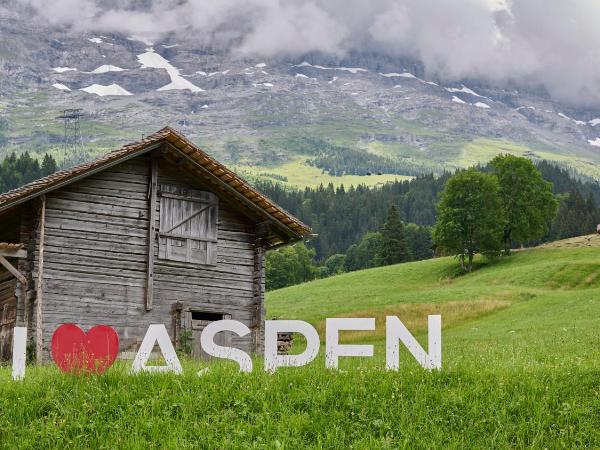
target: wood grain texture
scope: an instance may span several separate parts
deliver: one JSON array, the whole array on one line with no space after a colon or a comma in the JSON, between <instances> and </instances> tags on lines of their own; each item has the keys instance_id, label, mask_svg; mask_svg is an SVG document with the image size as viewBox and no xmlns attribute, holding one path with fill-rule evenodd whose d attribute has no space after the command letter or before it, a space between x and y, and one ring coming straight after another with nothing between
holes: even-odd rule
<instances>
[{"instance_id":1,"label":"wood grain texture","mask_svg":"<svg viewBox=\"0 0 600 450\"><path fill-rule=\"evenodd\" d=\"M182 315L196 311L208 311L228 315L254 329L258 336L232 339L232 343L242 349L253 352L262 349L262 323L264 316L264 245L257 248L256 219L248 217L234 204L203 182L162 159L157 162L157 195L152 199L152 173L150 156L141 156L79 181L47 195L42 266L37 258L40 253L40 239L33 240L31 253L36 256L28 275L42 278L44 306L43 340L47 342L58 325L67 322L74 322L86 329L99 324L108 324L115 327L122 341L122 351L141 341L148 326L153 323L165 323L174 340L185 324ZM180 260L165 259L159 245L149 245L157 230L166 230L196 211L204 202L215 205L172 232L205 235L203 252L199 252L202 264L197 257ZM183 192L202 192L194 206L184 205L166 222L163 208L166 200L175 201L179 199L159 196L162 190L178 196ZM148 310L147 298L150 261L152 261L152 308ZM173 312L176 304L184 305L185 311ZM163 188L169 185L177 188Z\"/></svg>"}]
</instances>

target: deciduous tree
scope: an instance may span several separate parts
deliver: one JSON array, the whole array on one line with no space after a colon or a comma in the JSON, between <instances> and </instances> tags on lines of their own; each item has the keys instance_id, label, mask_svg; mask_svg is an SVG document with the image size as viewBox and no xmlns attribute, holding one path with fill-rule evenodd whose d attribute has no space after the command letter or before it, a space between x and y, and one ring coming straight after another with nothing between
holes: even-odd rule
<instances>
[{"instance_id":1,"label":"deciduous tree","mask_svg":"<svg viewBox=\"0 0 600 450\"><path fill-rule=\"evenodd\" d=\"M476 253L482 253L489 256L496 255L501 249L504 221L503 210L499 190L498 180L495 176L486 174L473 169L469 169L458 173L449 179L447 183L438 207L438 220L434 232L434 239L439 249L447 253L458 255L463 270L470 272L473 266L473 258Z\"/></svg>"}]
</instances>

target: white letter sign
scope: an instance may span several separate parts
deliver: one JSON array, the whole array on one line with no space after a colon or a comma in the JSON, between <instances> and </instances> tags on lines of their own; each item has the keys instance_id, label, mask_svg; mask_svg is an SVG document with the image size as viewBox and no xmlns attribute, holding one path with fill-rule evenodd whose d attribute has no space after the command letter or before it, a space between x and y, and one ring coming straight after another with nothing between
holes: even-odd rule
<instances>
[{"instance_id":1,"label":"white letter sign","mask_svg":"<svg viewBox=\"0 0 600 450\"><path fill-rule=\"evenodd\" d=\"M267 320L265 323L265 344L264 367L265 371L272 373L276 371L278 367L297 367L305 365L315 359L319 351L320 343L319 336L314 327L304 321L294 320ZM305 336L307 343L306 349L303 353L295 355L279 355L277 346L278 336L282 332L288 332L299 333Z\"/></svg>"},{"instance_id":2,"label":"white letter sign","mask_svg":"<svg viewBox=\"0 0 600 450\"><path fill-rule=\"evenodd\" d=\"M26 350L27 328L23 327L15 327L13 330L12 378L16 381L23 379L25 375L26 361Z\"/></svg>"},{"instance_id":3,"label":"white letter sign","mask_svg":"<svg viewBox=\"0 0 600 450\"><path fill-rule=\"evenodd\" d=\"M346 330L356 331L361 330L370 331L375 330L375 318L328 318L326 321L326 368L338 368L338 358L341 356L361 356L372 357L374 351L372 345L339 345L339 330Z\"/></svg>"},{"instance_id":4,"label":"white letter sign","mask_svg":"<svg viewBox=\"0 0 600 450\"><path fill-rule=\"evenodd\" d=\"M252 332L247 326L240 322L235 320L220 320L208 324L202 332L201 337L201 345L203 349L208 355L220 358L229 359L238 363L242 372L251 372L253 369L252 361L249 355L243 351L236 348L221 346L214 343L214 337L218 332L227 331L231 331L242 337L247 335Z\"/></svg>"},{"instance_id":5,"label":"white letter sign","mask_svg":"<svg viewBox=\"0 0 600 450\"><path fill-rule=\"evenodd\" d=\"M149 327L140 347L133 363L132 373L136 374L141 371L150 372L172 372L177 374L181 374L183 370L164 324L152 324ZM150 366L146 365L149 358L156 342L159 347L166 362L166 366Z\"/></svg>"},{"instance_id":6,"label":"white letter sign","mask_svg":"<svg viewBox=\"0 0 600 450\"><path fill-rule=\"evenodd\" d=\"M441 369L441 315L428 315L428 354L398 318L394 316L386 316L386 368L390 370L399 370L399 341L401 341L422 367L426 369Z\"/></svg>"}]
</instances>

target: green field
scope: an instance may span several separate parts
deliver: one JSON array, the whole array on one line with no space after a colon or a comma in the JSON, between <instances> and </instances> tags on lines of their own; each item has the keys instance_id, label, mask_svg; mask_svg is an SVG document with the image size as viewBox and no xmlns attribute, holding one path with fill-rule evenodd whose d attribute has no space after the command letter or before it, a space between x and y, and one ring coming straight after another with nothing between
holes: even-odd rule
<instances>
[{"instance_id":1,"label":"green field","mask_svg":"<svg viewBox=\"0 0 600 450\"><path fill-rule=\"evenodd\" d=\"M273 167L265 166L249 166L236 168L238 172L244 176L256 177L257 176L268 179L269 177L263 174L271 172L283 177L287 180L283 184L293 187L302 189L307 186L315 188L322 184L326 186L330 183L337 187L343 184L346 188L352 185L356 186L362 184L369 186L375 186L396 180L400 181L412 179L414 177L408 176L391 174L373 175L369 176L353 175L333 176L316 167L311 166L306 163L307 156L297 155L292 157L290 161ZM280 180L275 178L276 182Z\"/></svg>"},{"instance_id":2,"label":"green field","mask_svg":"<svg viewBox=\"0 0 600 450\"><path fill-rule=\"evenodd\" d=\"M443 370L431 373L419 368L408 353L401 354L402 369L398 372L383 371L384 334L381 319L376 332L355 332L342 335L342 342L367 342L376 346L374 359L345 358L338 373L323 369L323 353L308 367L284 369L271 376L261 372L258 358L253 374L239 374L230 363L213 363L202 377L196 376L201 364L186 360L184 376L154 375L126 376L128 366L121 362L102 377L80 378L60 375L54 367L30 368L24 382L10 382L8 369L0 369L0 448L14 448L256 448L600 448L600 236L563 245L517 252L492 264L478 259L475 272L464 276L458 272L456 259L443 258L361 271L268 293L268 316L308 320L322 331L324 317L344 316L381 318L394 313L425 343L426 314L441 313L443 324Z\"/></svg>"}]
</instances>

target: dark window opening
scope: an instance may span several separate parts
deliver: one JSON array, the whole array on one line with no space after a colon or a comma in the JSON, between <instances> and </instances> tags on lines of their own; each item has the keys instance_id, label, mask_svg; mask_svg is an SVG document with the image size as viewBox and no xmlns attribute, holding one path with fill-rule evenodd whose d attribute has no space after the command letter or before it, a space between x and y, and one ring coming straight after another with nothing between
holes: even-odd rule
<instances>
[{"instance_id":1,"label":"dark window opening","mask_svg":"<svg viewBox=\"0 0 600 450\"><path fill-rule=\"evenodd\" d=\"M222 313L218 313L199 311L193 311L191 312L192 318L192 320L211 321L216 321L223 320L223 315Z\"/></svg>"}]
</instances>

